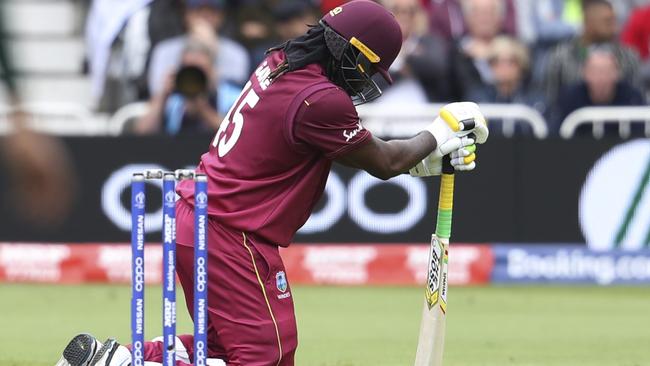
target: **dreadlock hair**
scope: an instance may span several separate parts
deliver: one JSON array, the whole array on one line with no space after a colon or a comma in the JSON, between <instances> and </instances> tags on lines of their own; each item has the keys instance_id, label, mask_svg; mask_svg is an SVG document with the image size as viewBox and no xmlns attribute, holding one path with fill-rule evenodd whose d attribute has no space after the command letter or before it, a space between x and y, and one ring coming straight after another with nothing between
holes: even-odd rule
<instances>
[{"instance_id":1,"label":"dreadlock hair","mask_svg":"<svg viewBox=\"0 0 650 366\"><path fill-rule=\"evenodd\" d=\"M316 25L310 25L306 34L288 41L283 44L273 47L266 51L267 54L274 51L281 50L285 53L285 60L280 63L269 75L269 80L272 82L287 73L304 67L309 64L318 63L324 66L328 70L333 58L328 49L325 40L325 29L323 25L318 24Z\"/></svg>"},{"instance_id":2,"label":"dreadlock hair","mask_svg":"<svg viewBox=\"0 0 650 366\"><path fill-rule=\"evenodd\" d=\"M287 72L289 67L288 63L285 58L285 60L283 61L269 74L268 79L272 82ZM266 52L278 50L276 49L270 49Z\"/></svg>"}]
</instances>

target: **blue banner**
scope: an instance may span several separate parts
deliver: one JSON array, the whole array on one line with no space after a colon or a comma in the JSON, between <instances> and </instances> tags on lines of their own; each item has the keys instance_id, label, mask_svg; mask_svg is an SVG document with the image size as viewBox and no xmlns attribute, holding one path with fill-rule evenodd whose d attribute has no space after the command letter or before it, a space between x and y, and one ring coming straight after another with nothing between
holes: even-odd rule
<instances>
[{"instance_id":1,"label":"blue banner","mask_svg":"<svg viewBox=\"0 0 650 366\"><path fill-rule=\"evenodd\" d=\"M511 284L515 283L526 284L534 283L563 284L633 285L645 285L650 284L650 250L632 251L624 251L620 250L600 252L592 251L579 246L545 245L514 246L510 245L494 245L493 249L495 262L492 277L492 283L502 284L506 283Z\"/></svg>"}]
</instances>

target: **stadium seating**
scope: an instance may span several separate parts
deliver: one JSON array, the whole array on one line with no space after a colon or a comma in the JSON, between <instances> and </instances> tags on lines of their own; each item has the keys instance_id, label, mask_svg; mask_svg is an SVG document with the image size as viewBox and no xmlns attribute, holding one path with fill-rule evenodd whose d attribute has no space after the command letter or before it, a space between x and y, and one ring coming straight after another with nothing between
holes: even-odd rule
<instances>
[{"instance_id":1,"label":"stadium seating","mask_svg":"<svg viewBox=\"0 0 650 366\"><path fill-rule=\"evenodd\" d=\"M85 50L83 34L88 2L79 0L5 0L5 33L17 72L25 109L34 115L32 125L39 130L62 135L117 135L128 131L128 123L146 112L146 103L136 103L127 105L111 116L91 112L94 108L89 77L83 73ZM619 123L618 134L624 138L635 134L630 132L641 130L650 137L650 107L617 107L611 108L584 108L569 115L560 128L560 137L571 138L581 125L592 124L591 135L597 138L604 136L605 124ZM362 106L359 111L366 127L383 137L405 137L421 130L438 111L440 104L418 105L390 105L380 103ZM547 123L539 112L525 105L483 104L482 108L488 119L499 119L503 121L503 133L506 137L513 136L517 124L528 124L534 137L540 139L546 138L549 134ZM10 109L6 105L6 92L0 87L0 134L7 132L6 116ZM399 128L394 127L400 122Z\"/></svg>"},{"instance_id":2,"label":"stadium seating","mask_svg":"<svg viewBox=\"0 0 650 366\"><path fill-rule=\"evenodd\" d=\"M5 0L6 6L6 34L15 67L18 72L18 80L22 90L22 94L26 102L73 103L90 108L92 101L90 97L90 84L86 76L82 74L84 55L83 32L83 2L74 0ZM5 100L3 92L0 96L0 100Z\"/></svg>"}]
</instances>

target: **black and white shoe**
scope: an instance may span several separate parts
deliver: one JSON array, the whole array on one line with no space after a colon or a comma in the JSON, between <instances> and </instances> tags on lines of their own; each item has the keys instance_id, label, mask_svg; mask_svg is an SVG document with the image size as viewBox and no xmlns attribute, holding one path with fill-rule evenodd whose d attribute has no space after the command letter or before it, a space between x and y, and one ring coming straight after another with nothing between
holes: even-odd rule
<instances>
[{"instance_id":1,"label":"black and white shoe","mask_svg":"<svg viewBox=\"0 0 650 366\"><path fill-rule=\"evenodd\" d=\"M125 347L120 345L113 339L108 339L103 343L98 341L96 338L89 334L82 333L74 337L68 344L64 350L61 358L55 366L126 366L130 365L131 357L130 351Z\"/></svg>"}]
</instances>

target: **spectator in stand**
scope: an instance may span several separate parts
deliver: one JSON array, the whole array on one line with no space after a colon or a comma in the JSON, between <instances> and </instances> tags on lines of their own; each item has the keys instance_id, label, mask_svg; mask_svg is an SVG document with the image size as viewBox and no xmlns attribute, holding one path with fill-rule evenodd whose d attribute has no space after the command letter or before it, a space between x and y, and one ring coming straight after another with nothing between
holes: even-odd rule
<instances>
[{"instance_id":1,"label":"spectator in stand","mask_svg":"<svg viewBox=\"0 0 650 366\"><path fill-rule=\"evenodd\" d=\"M480 88L492 83L493 79L491 70L488 61L488 54L491 42L499 34L505 13L505 3L500 0L463 0L462 5L463 14L468 31L467 35L456 41L450 52L449 61L451 65L448 84L454 88L451 94L451 100L466 100L469 92L472 88Z\"/></svg>"},{"instance_id":2,"label":"spectator in stand","mask_svg":"<svg viewBox=\"0 0 650 366\"><path fill-rule=\"evenodd\" d=\"M323 15L329 11L349 1L347 0L319 0L321 13Z\"/></svg>"},{"instance_id":3,"label":"spectator in stand","mask_svg":"<svg viewBox=\"0 0 650 366\"><path fill-rule=\"evenodd\" d=\"M578 31L581 25L583 19L582 14L582 0L539 0L535 1L525 0L516 0L517 18L517 26L519 35L521 40L529 44L535 44L539 46L552 46L559 42L573 37Z\"/></svg>"},{"instance_id":4,"label":"spectator in stand","mask_svg":"<svg viewBox=\"0 0 650 366\"><path fill-rule=\"evenodd\" d=\"M308 0L281 0L276 2L252 3L240 8L238 12L237 27L238 36L250 53L251 74L266 57L266 52L272 47L303 34L308 30L308 25L317 24L316 9Z\"/></svg>"},{"instance_id":5,"label":"spectator in stand","mask_svg":"<svg viewBox=\"0 0 650 366\"><path fill-rule=\"evenodd\" d=\"M153 0L150 6L148 24L147 26L152 48L162 41L184 34L184 21L183 17L185 5L184 0Z\"/></svg>"},{"instance_id":6,"label":"spectator in stand","mask_svg":"<svg viewBox=\"0 0 650 366\"><path fill-rule=\"evenodd\" d=\"M277 44L277 39L274 30L273 18L271 14L271 8L263 3L261 4L248 4L243 6L238 9L235 24L237 38L245 47L249 51L250 65L250 70L249 74L253 72L261 62L265 59L267 50Z\"/></svg>"},{"instance_id":7,"label":"spectator in stand","mask_svg":"<svg viewBox=\"0 0 650 366\"><path fill-rule=\"evenodd\" d=\"M617 15L617 19L619 24L626 24L629 18L636 8L643 7L650 4L650 0L619 0L611 1Z\"/></svg>"},{"instance_id":8,"label":"spectator in stand","mask_svg":"<svg viewBox=\"0 0 650 366\"><path fill-rule=\"evenodd\" d=\"M394 81L393 86L380 81L382 90L386 89L384 95L377 103L395 103L399 102L420 103L427 103L433 101L445 101L449 99L449 92L446 79L448 67L446 56L448 52L445 42L439 37L431 35L428 31L428 22L423 8L419 0L387 0L383 3L395 16L400 26L403 39L401 51L389 69L390 74Z\"/></svg>"},{"instance_id":9,"label":"spectator in stand","mask_svg":"<svg viewBox=\"0 0 650 366\"><path fill-rule=\"evenodd\" d=\"M225 0L186 0L185 26L187 30L187 34L169 39L159 43L153 51L149 71L148 83L150 95L158 95L163 91L166 80L165 76L177 67L189 38L197 39L215 50L216 55L214 67L219 75L220 80L242 85L247 81L249 74L249 56L245 49L238 43L218 33L225 17Z\"/></svg>"},{"instance_id":10,"label":"spectator in stand","mask_svg":"<svg viewBox=\"0 0 650 366\"><path fill-rule=\"evenodd\" d=\"M237 99L240 89L227 81L220 81L213 67L215 58L214 49L200 41L191 38L187 42L181 58L181 64L176 71L167 75L163 90L150 100L149 112L139 120L135 126L134 131L139 134L164 133L170 135L216 131L231 106Z\"/></svg>"},{"instance_id":11,"label":"spectator in stand","mask_svg":"<svg viewBox=\"0 0 650 366\"><path fill-rule=\"evenodd\" d=\"M516 0L518 34L520 39L531 47L533 63L531 73L534 80L539 83L543 76L547 56L549 51L559 43L575 36L580 28L583 20L582 13L582 0L539 0L535 1L525 0Z\"/></svg>"},{"instance_id":12,"label":"spectator in stand","mask_svg":"<svg viewBox=\"0 0 650 366\"><path fill-rule=\"evenodd\" d=\"M91 75L92 91L99 111L112 113L126 104L149 98L147 81L148 69L152 51L156 45L166 39L184 34L183 14L184 6L183 0L139 0L114 2L114 0L93 0L86 19L86 39L87 67Z\"/></svg>"},{"instance_id":13,"label":"spectator in stand","mask_svg":"<svg viewBox=\"0 0 650 366\"><path fill-rule=\"evenodd\" d=\"M639 71L639 59L635 52L627 48L617 40L617 28L616 17L612 5L606 0L584 0L583 9L584 18L582 34L570 40L559 45L550 52L544 75L544 87L548 104L557 104L559 94L562 89L579 81L582 74L582 69L588 49L593 46L608 45L617 59L622 79L626 80L636 85L640 84L638 75Z\"/></svg>"},{"instance_id":14,"label":"spectator in stand","mask_svg":"<svg viewBox=\"0 0 650 366\"><path fill-rule=\"evenodd\" d=\"M123 105L138 100L140 92L137 85L137 80L144 72L150 49L150 42L147 25L150 7L152 0L115 1L111 0L93 0L86 21L85 39L88 64L91 78L91 91L98 110L104 112L114 112Z\"/></svg>"},{"instance_id":15,"label":"spectator in stand","mask_svg":"<svg viewBox=\"0 0 650 366\"><path fill-rule=\"evenodd\" d=\"M645 84L646 91L650 91L650 5L644 7L638 8L632 13L622 33L622 42L637 51L641 58L643 63L641 71Z\"/></svg>"},{"instance_id":16,"label":"spectator in stand","mask_svg":"<svg viewBox=\"0 0 650 366\"><path fill-rule=\"evenodd\" d=\"M279 38L279 42L284 42L304 34L308 31L310 25L314 25L318 23L318 19L312 6L308 2L293 0L283 0L274 7L273 12L277 33Z\"/></svg>"},{"instance_id":17,"label":"spectator in stand","mask_svg":"<svg viewBox=\"0 0 650 366\"><path fill-rule=\"evenodd\" d=\"M621 37L623 43L636 50L644 61L650 60L650 6L639 8L637 8L631 15L623 30Z\"/></svg>"},{"instance_id":18,"label":"spectator in stand","mask_svg":"<svg viewBox=\"0 0 650 366\"><path fill-rule=\"evenodd\" d=\"M443 38L450 43L463 37L468 31L464 14L462 9L464 0L421 0L425 5L428 11L430 28L432 33ZM516 17L514 0L498 0L504 8L505 13L501 20L499 27L501 32L512 35L516 35Z\"/></svg>"},{"instance_id":19,"label":"spectator in stand","mask_svg":"<svg viewBox=\"0 0 650 366\"><path fill-rule=\"evenodd\" d=\"M525 45L516 39L508 36L499 36L492 41L488 53L488 60L493 76L493 84L476 89L472 89L469 94L469 100L479 103L490 103L523 104L534 108L543 114L546 110L542 94L530 87L530 59L529 52ZM490 119L490 132L509 136L516 132L530 135L532 131L528 125L522 124L505 124L501 121Z\"/></svg>"},{"instance_id":20,"label":"spectator in stand","mask_svg":"<svg viewBox=\"0 0 650 366\"><path fill-rule=\"evenodd\" d=\"M588 50L582 74L582 79L577 83L567 87L562 93L558 103L559 119L555 121L555 131L559 129L562 121L573 111L583 107L592 106L621 106L644 105L645 101L640 91L621 78L621 70L615 53L610 47L602 46Z\"/></svg>"}]
</instances>

